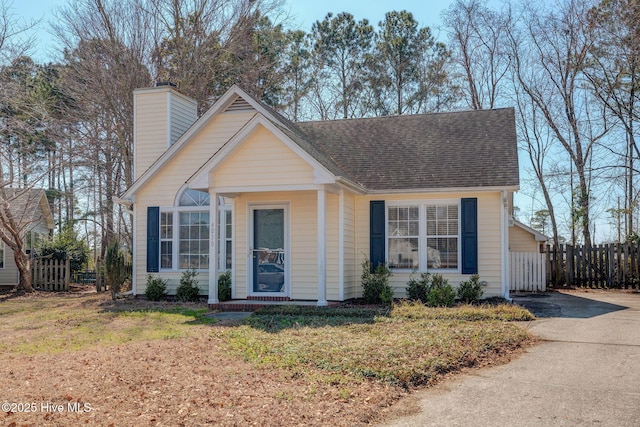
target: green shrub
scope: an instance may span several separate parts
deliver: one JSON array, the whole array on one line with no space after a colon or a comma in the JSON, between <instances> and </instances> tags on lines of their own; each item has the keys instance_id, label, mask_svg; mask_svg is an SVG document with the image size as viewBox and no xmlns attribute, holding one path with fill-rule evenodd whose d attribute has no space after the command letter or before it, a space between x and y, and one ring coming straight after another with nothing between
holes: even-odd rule
<instances>
[{"instance_id":1,"label":"green shrub","mask_svg":"<svg viewBox=\"0 0 640 427\"><path fill-rule=\"evenodd\" d=\"M363 289L363 297L367 303L376 304L382 303L385 304L390 304L393 300L393 290L389 284L389 278L392 274L386 264L379 264L372 274L372 263L366 258L362 263L362 268L363 270L361 278Z\"/></svg>"},{"instance_id":2,"label":"green shrub","mask_svg":"<svg viewBox=\"0 0 640 427\"><path fill-rule=\"evenodd\" d=\"M167 282L163 279L159 277L155 277L152 275L147 275L146 288L144 294L147 300L154 301L159 301L165 299L167 296Z\"/></svg>"},{"instance_id":3,"label":"green shrub","mask_svg":"<svg viewBox=\"0 0 640 427\"><path fill-rule=\"evenodd\" d=\"M187 270L182 273L179 286L176 291L176 296L179 301L198 301L199 297L199 292L198 281L195 277L199 274L194 270Z\"/></svg>"},{"instance_id":4,"label":"green shrub","mask_svg":"<svg viewBox=\"0 0 640 427\"><path fill-rule=\"evenodd\" d=\"M441 274L433 274L431 282L431 288L429 291L427 298L427 305L434 307L452 307L455 301L456 293L452 286L449 284L447 279L443 278Z\"/></svg>"},{"instance_id":5,"label":"green shrub","mask_svg":"<svg viewBox=\"0 0 640 427\"><path fill-rule=\"evenodd\" d=\"M232 299L232 289L231 272L227 270L227 272L220 274L218 278L218 297L219 301L226 301Z\"/></svg>"},{"instance_id":6,"label":"green shrub","mask_svg":"<svg viewBox=\"0 0 640 427\"><path fill-rule=\"evenodd\" d=\"M125 256L121 249L118 241L114 240L108 245L105 256L105 266L107 281L109 285L112 299L115 300L120 291L122 284L128 279L128 273L125 264Z\"/></svg>"},{"instance_id":7,"label":"green shrub","mask_svg":"<svg viewBox=\"0 0 640 427\"><path fill-rule=\"evenodd\" d=\"M457 290L457 294L461 301L465 303L471 304L479 302L479 301L483 294L482 286L480 283L480 279L478 273L471 276L470 280L461 282Z\"/></svg>"},{"instance_id":8,"label":"green shrub","mask_svg":"<svg viewBox=\"0 0 640 427\"><path fill-rule=\"evenodd\" d=\"M408 299L421 302L425 304L427 303L428 294L431 288L431 278L429 273L421 273L419 279L415 279L415 270L410 277L409 282L408 280L406 291Z\"/></svg>"}]
</instances>

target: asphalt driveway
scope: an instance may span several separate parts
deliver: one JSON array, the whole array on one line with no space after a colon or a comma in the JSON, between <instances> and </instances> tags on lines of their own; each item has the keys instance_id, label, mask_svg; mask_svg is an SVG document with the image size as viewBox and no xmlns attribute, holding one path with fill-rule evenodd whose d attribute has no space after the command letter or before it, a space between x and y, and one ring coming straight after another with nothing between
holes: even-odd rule
<instances>
[{"instance_id":1,"label":"asphalt driveway","mask_svg":"<svg viewBox=\"0 0 640 427\"><path fill-rule=\"evenodd\" d=\"M398 403L392 410L394 417L386 426L640 426L640 294L632 293L596 291L582 292L548 293L540 296L514 296L514 301L528 307L539 319L525 325L530 331L544 340L510 363L502 366L477 370L414 395Z\"/></svg>"}]
</instances>

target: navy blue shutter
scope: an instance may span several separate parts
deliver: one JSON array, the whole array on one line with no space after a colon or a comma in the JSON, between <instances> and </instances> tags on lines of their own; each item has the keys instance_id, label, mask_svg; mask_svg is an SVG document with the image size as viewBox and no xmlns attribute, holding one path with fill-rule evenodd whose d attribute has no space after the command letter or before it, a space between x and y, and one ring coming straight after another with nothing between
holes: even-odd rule
<instances>
[{"instance_id":1,"label":"navy blue shutter","mask_svg":"<svg viewBox=\"0 0 640 427\"><path fill-rule=\"evenodd\" d=\"M159 272L159 234L160 230L159 221L159 207L148 207L147 210L147 272Z\"/></svg>"},{"instance_id":2,"label":"navy blue shutter","mask_svg":"<svg viewBox=\"0 0 640 427\"><path fill-rule=\"evenodd\" d=\"M478 274L478 238L477 215L477 198L463 198L461 201L461 229L462 269L462 274Z\"/></svg>"},{"instance_id":3,"label":"navy blue shutter","mask_svg":"<svg viewBox=\"0 0 640 427\"><path fill-rule=\"evenodd\" d=\"M386 257L385 254L385 201L370 201L370 259L373 270L380 264L385 264Z\"/></svg>"}]
</instances>

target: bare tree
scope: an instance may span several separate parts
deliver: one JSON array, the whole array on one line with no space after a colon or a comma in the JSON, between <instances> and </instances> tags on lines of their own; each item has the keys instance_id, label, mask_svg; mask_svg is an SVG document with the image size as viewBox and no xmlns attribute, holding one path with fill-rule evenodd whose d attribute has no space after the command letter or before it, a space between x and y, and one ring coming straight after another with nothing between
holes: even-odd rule
<instances>
[{"instance_id":1,"label":"bare tree","mask_svg":"<svg viewBox=\"0 0 640 427\"><path fill-rule=\"evenodd\" d=\"M640 151L635 139L636 123L639 119L638 96L640 61L640 5L637 1L625 0L606 0L590 10L588 18L594 33L594 44L591 50L590 61L584 72L591 83L594 95L615 118L624 130L624 145L619 155L623 160L625 175L625 189L624 206L615 209L625 214L625 235L628 236L634 232L634 215L638 195L634 185L635 177L635 158L640 157Z\"/></svg>"},{"instance_id":2,"label":"bare tree","mask_svg":"<svg viewBox=\"0 0 640 427\"><path fill-rule=\"evenodd\" d=\"M559 241L558 225L554 209L554 205L550 189L545 162L549 155L552 145L552 137L548 128L543 125L544 120L536 105L529 96L523 94L516 90L515 95L516 104L517 124L520 148L526 152L538 185L542 191L546 206L545 212L548 213L548 218L551 223L554 245L557 245Z\"/></svg>"},{"instance_id":3,"label":"bare tree","mask_svg":"<svg viewBox=\"0 0 640 427\"><path fill-rule=\"evenodd\" d=\"M554 138L569 156L577 181L574 195L575 205L571 214L581 231L584 245L590 246L592 241L590 228L591 186L591 171L595 144L606 134L607 130L602 121L591 117L590 92L584 88L585 77L583 73L593 41L589 26L586 19L588 8L585 2L568 0L554 8L553 12L542 10L540 5L524 8L518 28L510 30L509 37L515 79L522 93L528 96L553 134Z\"/></svg>"},{"instance_id":4,"label":"bare tree","mask_svg":"<svg viewBox=\"0 0 640 427\"><path fill-rule=\"evenodd\" d=\"M460 77L464 83L460 85L469 106L473 109L495 108L506 88L508 72L510 65L510 56L507 50L507 35L510 24L510 18L509 13L500 13L490 9L486 5L486 0L457 0L443 13L443 20L449 35L450 46L453 52L453 59L460 71Z\"/></svg>"},{"instance_id":5,"label":"bare tree","mask_svg":"<svg viewBox=\"0 0 640 427\"><path fill-rule=\"evenodd\" d=\"M42 145L37 137L41 105L28 88L36 68L34 62L25 54L29 49L33 40L26 36L35 23L22 24L10 13L9 4L3 0L0 4L0 240L13 251L15 261L19 274L18 291L32 291L30 258L25 249L25 234L40 220L38 204L44 192L34 190L43 180L47 173L46 164L42 162Z\"/></svg>"},{"instance_id":6,"label":"bare tree","mask_svg":"<svg viewBox=\"0 0 640 427\"><path fill-rule=\"evenodd\" d=\"M113 204L113 198L133 183L133 89L149 86L152 80L147 67L152 46L150 19L137 1L93 0L77 0L59 12L58 20L54 29L64 47L66 89L77 105L74 118L76 125L68 129L68 138L83 144L83 149L76 152L75 159L83 165L84 173L93 177L97 185L90 189L98 195L94 212L84 212L83 219L93 218L100 227L102 256L108 243L118 230L126 232L130 230L129 219ZM90 192L84 197L92 197Z\"/></svg>"}]
</instances>

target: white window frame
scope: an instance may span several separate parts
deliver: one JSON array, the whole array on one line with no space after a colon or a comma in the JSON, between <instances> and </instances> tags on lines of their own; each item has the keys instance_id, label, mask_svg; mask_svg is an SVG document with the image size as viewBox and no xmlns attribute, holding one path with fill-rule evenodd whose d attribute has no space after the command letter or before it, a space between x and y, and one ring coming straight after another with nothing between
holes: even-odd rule
<instances>
[{"instance_id":1,"label":"white window frame","mask_svg":"<svg viewBox=\"0 0 640 427\"><path fill-rule=\"evenodd\" d=\"M176 218L175 211L171 210L171 211L160 209L160 245L159 249L160 253L160 271L171 271L176 264L175 238L176 230L175 223L176 225ZM162 266L162 242L171 242L171 254L172 258L171 263L171 267L169 268ZM162 219L164 213L167 217L171 218L171 238L163 238L162 228L163 224Z\"/></svg>"},{"instance_id":2,"label":"white window frame","mask_svg":"<svg viewBox=\"0 0 640 427\"><path fill-rule=\"evenodd\" d=\"M418 260L418 267L417 272L425 272L447 274L461 274L461 199L420 199L418 200L387 200L385 203L385 254L387 254L387 263L389 260L389 209L393 207L406 207L417 206L419 210ZM457 268L453 269L427 269L427 206L442 206L444 205L456 205L458 208L458 226L457 237L458 241L457 250ZM414 269L408 268L392 268L391 271L404 272L410 272Z\"/></svg>"},{"instance_id":3,"label":"white window frame","mask_svg":"<svg viewBox=\"0 0 640 427\"><path fill-rule=\"evenodd\" d=\"M219 236L218 245L219 249L218 272L223 273L227 271L231 271L233 269L235 260L234 253L235 246L233 237L234 229L233 225L234 221L233 209L232 204L227 204L221 203L218 208L219 216L219 229L218 238ZM227 257L226 245L230 240L231 244L231 266L227 269L226 264ZM230 212L231 216L231 235L227 235L226 230L226 212Z\"/></svg>"},{"instance_id":4,"label":"white window frame","mask_svg":"<svg viewBox=\"0 0 640 427\"><path fill-rule=\"evenodd\" d=\"M184 190L179 191L175 201L176 206L170 207L160 207L160 213L161 219L163 214L169 214L172 218L172 239L164 239L160 236L160 244L158 249L160 260L160 272L184 271L187 270L179 267L180 223L180 213L191 212L204 212L209 213L209 206L177 206ZM219 222L218 245L220 249L218 254L219 258L218 267L218 272L225 272L233 269L235 262L234 252L235 246L233 235L233 204L220 202L218 208ZM162 268L162 255L161 250L163 241L172 241L172 255L171 268ZM226 242L231 240L231 269L226 269ZM231 236L226 236L226 212L231 211L231 226L232 231ZM209 271L208 264L206 268L197 269L197 271L205 272ZM162 220L159 220L159 227L162 227ZM212 223L211 218L209 218L210 224ZM161 228L159 235L162 236ZM211 248L210 241L209 248Z\"/></svg>"}]
</instances>

